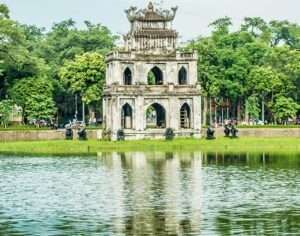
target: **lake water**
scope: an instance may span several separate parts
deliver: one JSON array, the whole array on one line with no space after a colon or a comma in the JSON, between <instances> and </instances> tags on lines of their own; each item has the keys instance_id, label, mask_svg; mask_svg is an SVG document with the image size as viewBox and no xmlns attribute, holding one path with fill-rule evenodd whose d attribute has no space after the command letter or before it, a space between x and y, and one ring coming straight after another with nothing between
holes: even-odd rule
<instances>
[{"instance_id":1,"label":"lake water","mask_svg":"<svg viewBox=\"0 0 300 236\"><path fill-rule=\"evenodd\" d=\"M239 154L241 155L194 153L99 153L97 157L35 157L0 157L0 235L142 235L296 235L300 235L300 155Z\"/></svg>"}]
</instances>

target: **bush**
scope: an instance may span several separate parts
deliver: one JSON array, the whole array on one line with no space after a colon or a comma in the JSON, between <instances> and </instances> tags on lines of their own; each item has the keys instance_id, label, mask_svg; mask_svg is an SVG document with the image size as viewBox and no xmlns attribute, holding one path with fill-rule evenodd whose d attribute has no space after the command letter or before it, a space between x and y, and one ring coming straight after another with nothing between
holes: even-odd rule
<instances>
[{"instance_id":1,"label":"bush","mask_svg":"<svg viewBox=\"0 0 300 236\"><path fill-rule=\"evenodd\" d=\"M125 135L124 130L121 129L117 131L117 140L120 141L124 141L125 139Z\"/></svg>"},{"instance_id":2,"label":"bush","mask_svg":"<svg viewBox=\"0 0 300 236\"><path fill-rule=\"evenodd\" d=\"M170 141L174 139L175 135L173 129L171 128L167 128L165 132L165 136L166 140Z\"/></svg>"}]
</instances>

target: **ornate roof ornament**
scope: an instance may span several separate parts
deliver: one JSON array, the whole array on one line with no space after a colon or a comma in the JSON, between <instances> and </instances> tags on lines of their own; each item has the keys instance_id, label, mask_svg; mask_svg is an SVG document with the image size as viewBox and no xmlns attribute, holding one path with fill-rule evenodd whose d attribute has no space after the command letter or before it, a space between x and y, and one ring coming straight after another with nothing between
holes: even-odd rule
<instances>
[{"instance_id":1,"label":"ornate roof ornament","mask_svg":"<svg viewBox=\"0 0 300 236\"><path fill-rule=\"evenodd\" d=\"M176 7L172 7L171 10L167 10L157 9L154 6L152 2L149 2L148 7L145 9L141 9L139 10L135 7L131 7L127 10L125 11L127 15L128 20L131 22L137 21L150 22L166 22L173 21L176 15L178 9L177 5Z\"/></svg>"}]
</instances>

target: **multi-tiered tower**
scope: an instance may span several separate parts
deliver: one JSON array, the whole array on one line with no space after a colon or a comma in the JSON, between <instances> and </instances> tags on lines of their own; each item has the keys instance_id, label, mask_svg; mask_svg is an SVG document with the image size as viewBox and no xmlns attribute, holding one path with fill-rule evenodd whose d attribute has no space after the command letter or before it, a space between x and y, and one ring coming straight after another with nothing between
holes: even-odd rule
<instances>
[{"instance_id":1,"label":"multi-tiered tower","mask_svg":"<svg viewBox=\"0 0 300 236\"><path fill-rule=\"evenodd\" d=\"M126 11L127 16L131 26L130 32L124 36L125 47L110 53L106 58L107 67L106 82L106 87L104 93L103 107L104 113L104 127L112 132L112 138L116 140L118 130L123 129L127 139L158 138L163 137L165 132L166 128L172 128L175 132L177 136L189 136L200 137L201 117L201 106L200 87L197 81L197 54L193 52L192 53L180 52L176 50L176 45L178 34L171 26L177 11L177 7L166 10L155 9L152 3L149 3L148 7L142 10L132 7Z\"/></svg>"}]
</instances>

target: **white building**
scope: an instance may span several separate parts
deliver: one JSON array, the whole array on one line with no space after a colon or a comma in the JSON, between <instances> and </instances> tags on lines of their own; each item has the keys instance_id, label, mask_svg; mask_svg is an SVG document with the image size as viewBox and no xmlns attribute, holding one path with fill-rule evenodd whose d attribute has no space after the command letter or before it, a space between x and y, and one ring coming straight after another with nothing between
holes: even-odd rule
<instances>
[{"instance_id":1,"label":"white building","mask_svg":"<svg viewBox=\"0 0 300 236\"><path fill-rule=\"evenodd\" d=\"M177 7L170 10L156 10L150 2L148 7L142 10L132 7L126 11L127 16L131 26L130 32L124 36L125 47L112 52L106 57L107 68L106 81L103 104L104 112L104 123L105 129L112 131L112 139L116 140L118 130L124 130L127 139L160 138L164 136L166 128L172 128L175 132L176 136L187 136L200 137L201 121L201 107L200 86L197 81L197 54L194 52L178 52L176 48L178 33L172 27L172 23L176 14Z\"/></svg>"}]
</instances>

